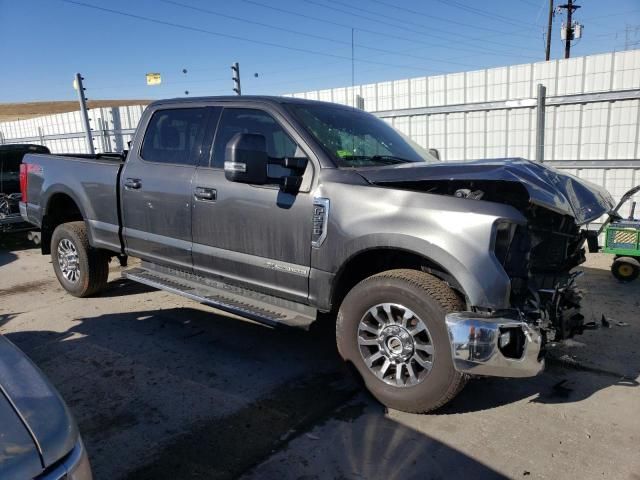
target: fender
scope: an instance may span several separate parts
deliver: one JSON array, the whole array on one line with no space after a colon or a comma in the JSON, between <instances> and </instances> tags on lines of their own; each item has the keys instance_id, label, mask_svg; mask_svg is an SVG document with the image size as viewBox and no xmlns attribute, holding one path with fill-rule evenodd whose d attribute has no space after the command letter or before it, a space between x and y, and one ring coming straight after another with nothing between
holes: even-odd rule
<instances>
[{"instance_id":1,"label":"fender","mask_svg":"<svg viewBox=\"0 0 640 480\"><path fill-rule=\"evenodd\" d=\"M507 308L509 304L510 280L506 273L494 255L486 255L478 259L472 270L457 258L443 248L424 239L403 234L391 233L384 234L370 234L349 240L344 246L344 255L338 275L350 260L367 251L384 249L399 250L415 254L437 265L442 270L452 276L464 294L470 306L481 306L496 309ZM482 276L477 275L479 271L483 272Z\"/></svg>"}]
</instances>

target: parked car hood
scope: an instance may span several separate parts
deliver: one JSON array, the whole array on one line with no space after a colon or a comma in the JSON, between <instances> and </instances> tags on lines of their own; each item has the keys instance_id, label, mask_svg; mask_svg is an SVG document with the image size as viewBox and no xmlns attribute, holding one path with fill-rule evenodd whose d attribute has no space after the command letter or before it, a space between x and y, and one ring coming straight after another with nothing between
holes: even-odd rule
<instances>
[{"instance_id":1,"label":"parked car hood","mask_svg":"<svg viewBox=\"0 0 640 480\"><path fill-rule=\"evenodd\" d=\"M34 478L42 472L43 468L38 450L29 432L13 408L10 402L0 390L0 478Z\"/></svg>"},{"instance_id":2,"label":"parked car hood","mask_svg":"<svg viewBox=\"0 0 640 480\"><path fill-rule=\"evenodd\" d=\"M469 162L446 162L434 164L404 164L396 166L357 170L370 183L387 186L397 184L447 180L515 182L524 186L528 193L530 202L557 212L573 216L579 225L593 221L614 208L615 204L610 194L600 186L545 165L520 158L509 158L505 159L484 160Z\"/></svg>"},{"instance_id":3,"label":"parked car hood","mask_svg":"<svg viewBox=\"0 0 640 480\"><path fill-rule=\"evenodd\" d=\"M78 438L78 431L75 423L64 402L51 384L37 367L19 349L0 334L0 398L0 433L5 434L4 426L18 422L29 435L36 454L40 454L41 469L50 465L59 460L72 450ZM8 449L13 462L30 461L28 457L17 459L20 455L33 456L33 448L27 448L23 437L17 437L15 432L12 437L0 436L0 460L5 442L17 442L22 448ZM16 478L11 476L4 476L4 463L0 461L0 478ZM2 408L3 401L9 405L10 409ZM16 432L20 431L16 425Z\"/></svg>"}]
</instances>

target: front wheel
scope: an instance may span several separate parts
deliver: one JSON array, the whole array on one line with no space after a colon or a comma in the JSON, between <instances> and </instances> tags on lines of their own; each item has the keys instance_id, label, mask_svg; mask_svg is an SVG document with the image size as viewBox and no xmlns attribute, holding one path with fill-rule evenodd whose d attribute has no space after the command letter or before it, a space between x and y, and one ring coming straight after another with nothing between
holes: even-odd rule
<instances>
[{"instance_id":1,"label":"front wheel","mask_svg":"<svg viewBox=\"0 0 640 480\"><path fill-rule=\"evenodd\" d=\"M467 376L455 370L445 320L446 313L464 310L463 302L449 286L434 276L417 270L401 269L387 271L370 277L357 284L346 296L339 310L336 327L338 349L342 357L353 364L362 376L369 391L382 403L391 408L412 413L423 413L439 408L455 397L465 385Z\"/></svg>"},{"instance_id":2,"label":"front wheel","mask_svg":"<svg viewBox=\"0 0 640 480\"><path fill-rule=\"evenodd\" d=\"M51 241L51 252L53 268L59 282L64 289L71 294L78 297L86 297L94 294L101 290L107 283L109 258L106 252L90 246L84 222L79 221L61 224L54 230Z\"/></svg>"}]
</instances>

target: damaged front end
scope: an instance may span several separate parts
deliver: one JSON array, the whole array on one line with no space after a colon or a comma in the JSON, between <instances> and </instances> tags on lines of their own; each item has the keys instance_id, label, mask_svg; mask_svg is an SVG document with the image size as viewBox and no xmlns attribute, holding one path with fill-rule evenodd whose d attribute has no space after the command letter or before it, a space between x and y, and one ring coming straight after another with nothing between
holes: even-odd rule
<instances>
[{"instance_id":1,"label":"damaged front end","mask_svg":"<svg viewBox=\"0 0 640 480\"><path fill-rule=\"evenodd\" d=\"M543 369L545 344L566 339L592 326L585 324L580 305L583 295L575 283L581 272L573 270L585 261L585 247L597 252L597 235L583 226L612 211L614 204L610 195L601 187L536 163L520 159L507 160L441 164L411 168L410 176L403 167L362 175L373 183L440 195L446 195L478 201L496 202L513 206L526 217L528 223L521 225L498 221L494 227L492 252L510 278L510 307L504 311L493 311L472 305L471 311L451 314L446 317L455 365L458 370L479 375L516 376L533 376Z\"/></svg>"}]
</instances>

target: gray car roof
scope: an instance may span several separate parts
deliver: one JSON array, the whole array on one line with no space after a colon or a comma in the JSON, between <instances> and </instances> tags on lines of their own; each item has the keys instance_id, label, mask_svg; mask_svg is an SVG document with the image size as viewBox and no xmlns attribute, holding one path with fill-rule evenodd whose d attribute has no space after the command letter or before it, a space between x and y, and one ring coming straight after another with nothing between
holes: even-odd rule
<instances>
[{"instance_id":1,"label":"gray car roof","mask_svg":"<svg viewBox=\"0 0 640 480\"><path fill-rule=\"evenodd\" d=\"M190 97L179 97L154 101L148 106L154 106L166 104L185 103L185 104L192 103L223 102L254 102L274 104L287 104L320 105L337 107L354 108L347 106L323 101L303 99L294 97L253 95L243 95L241 96L233 95L227 96L212 96Z\"/></svg>"}]
</instances>

